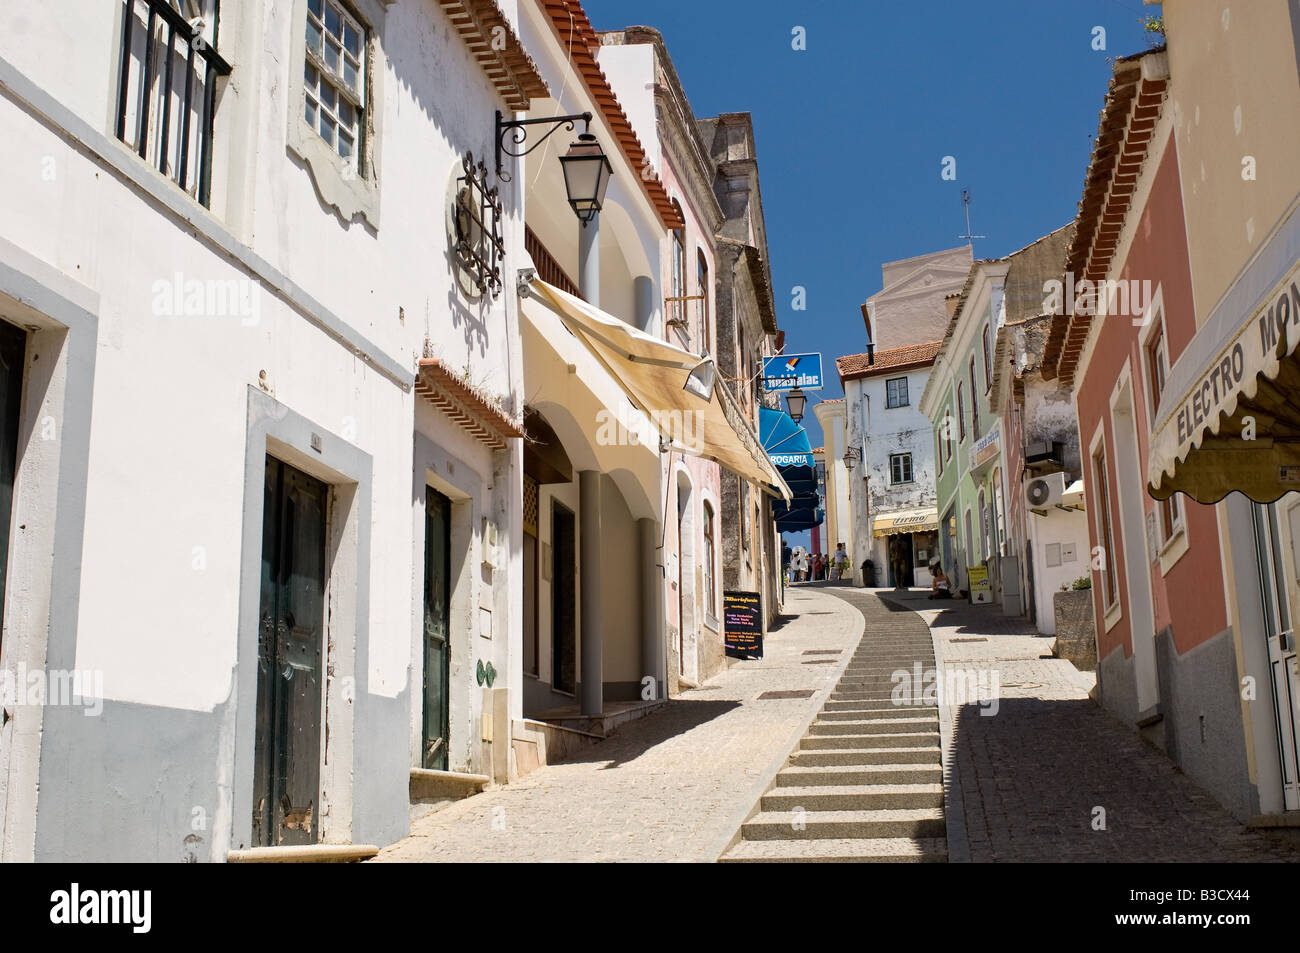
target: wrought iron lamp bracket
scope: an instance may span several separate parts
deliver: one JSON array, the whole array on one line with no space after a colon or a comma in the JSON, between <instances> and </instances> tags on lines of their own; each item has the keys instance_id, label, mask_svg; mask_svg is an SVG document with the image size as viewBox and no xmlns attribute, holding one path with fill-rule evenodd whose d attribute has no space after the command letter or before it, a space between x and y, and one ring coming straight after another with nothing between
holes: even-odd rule
<instances>
[{"instance_id":1,"label":"wrought iron lamp bracket","mask_svg":"<svg viewBox=\"0 0 1300 953\"><path fill-rule=\"evenodd\" d=\"M558 130L562 128L572 131L577 120L584 121L584 132L589 132L593 114L588 112L563 116L516 120L506 120L499 109L496 113L496 174L499 180L509 183L511 176L504 171L503 156L522 157L533 151ZM513 151L510 146L524 146L529 137L529 127L541 124L552 124L547 131L521 151Z\"/></svg>"}]
</instances>

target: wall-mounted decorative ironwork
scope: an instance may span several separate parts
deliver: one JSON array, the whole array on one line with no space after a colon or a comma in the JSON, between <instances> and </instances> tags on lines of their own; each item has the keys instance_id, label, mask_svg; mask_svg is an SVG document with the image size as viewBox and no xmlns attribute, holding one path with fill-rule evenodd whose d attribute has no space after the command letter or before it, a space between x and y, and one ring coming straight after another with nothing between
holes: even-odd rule
<instances>
[{"instance_id":1,"label":"wall-mounted decorative ironwork","mask_svg":"<svg viewBox=\"0 0 1300 953\"><path fill-rule=\"evenodd\" d=\"M456 255L460 266L480 291L493 297L500 293L502 287L501 270L504 253L504 242L502 230L502 205L498 189L486 187L487 166L481 161L475 164L472 153L467 152L462 162L463 175L457 179L453 213Z\"/></svg>"},{"instance_id":2,"label":"wall-mounted decorative ironwork","mask_svg":"<svg viewBox=\"0 0 1300 953\"><path fill-rule=\"evenodd\" d=\"M584 121L584 132L590 132L590 123L593 117L591 112L563 116L517 120L505 120L499 109L496 113L496 176L502 181L511 181L511 176L504 171L503 156L520 157L529 154L560 128L565 128L571 132L574 128L574 123L579 120ZM542 136L520 151L514 151L508 146L523 146L528 139L529 126L548 123L552 126Z\"/></svg>"}]
</instances>

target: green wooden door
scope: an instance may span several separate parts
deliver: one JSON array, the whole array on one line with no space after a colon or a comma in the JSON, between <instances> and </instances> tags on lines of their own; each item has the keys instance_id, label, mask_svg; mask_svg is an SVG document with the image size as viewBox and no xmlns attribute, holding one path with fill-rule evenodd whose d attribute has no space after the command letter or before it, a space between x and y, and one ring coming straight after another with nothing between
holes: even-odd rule
<instances>
[{"instance_id":1,"label":"green wooden door","mask_svg":"<svg viewBox=\"0 0 1300 953\"><path fill-rule=\"evenodd\" d=\"M423 640L424 646L423 723L422 768L448 770L449 723L450 537L450 500L432 489L426 488L425 564Z\"/></svg>"},{"instance_id":2,"label":"green wooden door","mask_svg":"<svg viewBox=\"0 0 1300 953\"><path fill-rule=\"evenodd\" d=\"M318 839L324 672L324 636L325 528L328 486L278 460L267 457L265 474L263 544L259 637L253 831L253 842L263 846L310 844Z\"/></svg>"}]
</instances>

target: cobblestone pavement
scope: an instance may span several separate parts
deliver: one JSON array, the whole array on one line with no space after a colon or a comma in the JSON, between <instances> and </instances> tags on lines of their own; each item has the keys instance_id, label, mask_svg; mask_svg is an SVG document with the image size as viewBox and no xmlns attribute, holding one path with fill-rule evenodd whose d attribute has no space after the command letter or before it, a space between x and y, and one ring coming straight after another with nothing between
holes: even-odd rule
<instances>
[{"instance_id":1,"label":"cobblestone pavement","mask_svg":"<svg viewBox=\"0 0 1300 953\"><path fill-rule=\"evenodd\" d=\"M959 789L964 824L953 825L954 803L948 803L950 841L964 832L965 844L950 844L951 860L967 854L972 861L1300 861L1300 852L1247 829L1228 814L1213 797L1176 769L1172 761L1087 697L1096 678L1050 656L1052 638L1037 636L1031 625L1004 616L996 606L929 602L922 594L877 590L882 596L917 611L931 626L944 666L998 673L1000 700L995 716L981 716L977 704L956 705L951 712L951 739L944 737L949 792ZM1105 830L1093 830L1097 808L1105 809Z\"/></svg>"},{"instance_id":2,"label":"cobblestone pavement","mask_svg":"<svg viewBox=\"0 0 1300 953\"><path fill-rule=\"evenodd\" d=\"M376 860L446 862L715 861L804 730L842 670L862 633L863 617L849 605L820 592L794 586L787 591L785 620L768 635L764 659L737 662L701 689L689 691L647 717L623 725L609 739L573 755L568 761L543 767L519 781L461 801L413 823L411 836L384 850ZM757 700L763 691L813 689L811 698ZM815 650L839 650L839 655L803 653Z\"/></svg>"}]
</instances>

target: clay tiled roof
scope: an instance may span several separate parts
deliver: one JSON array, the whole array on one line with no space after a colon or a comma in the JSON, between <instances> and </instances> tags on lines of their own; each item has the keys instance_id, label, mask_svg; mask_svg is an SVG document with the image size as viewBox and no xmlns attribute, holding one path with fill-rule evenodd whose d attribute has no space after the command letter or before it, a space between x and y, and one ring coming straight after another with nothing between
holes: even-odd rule
<instances>
[{"instance_id":1,"label":"clay tiled roof","mask_svg":"<svg viewBox=\"0 0 1300 953\"><path fill-rule=\"evenodd\" d=\"M1102 281L1107 276L1167 91L1168 71L1163 48L1117 59L1101 116L1076 220L1076 228L1065 266L1076 282L1081 280ZM1043 353L1043 373L1047 380L1057 375L1066 386L1073 383L1077 362L1092 323L1092 315L1057 313ZM1074 289L1066 289L1066 295L1071 296Z\"/></svg>"},{"instance_id":2,"label":"clay tiled roof","mask_svg":"<svg viewBox=\"0 0 1300 953\"><path fill-rule=\"evenodd\" d=\"M438 0L462 40L511 110L527 111L533 98L547 98L550 93L533 60L524 49L510 23L504 16L495 0Z\"/></svg>"},{"instance_id":3,"label":"clay tiled roof","mask_svg":"<svg viewBox=\"0 0 1300 953\"><path fill-rule=\"evenodd\" d=\"M440 360L435 358L422 358L419 362L419 369L415 382L415 392L436 406L473 436L494 449L506 449L508 439L524 437L522 427L485 394L462 377L448 370Z\"/></svg>"},{"instance_id":4,"label":"clay tiled roof","mask_svg":"<svg viewBox=\"0 0 1300 953\"><path fill-rule=\"evenodd\" d=\"M889 371L918 368L932 364L942 344L937 341L878 351L874 352L874 362L868 365L868 355L864 353L845 356L835 359L841 381L868 377Z\"/></svg>"},{"instance_id":5,"label":"clay tiled roof","mask_svg":"<svg viewBox=\"0 0 1300 953\"><path fill-rule=\"evenodd\" d=\"M574 68L582 77L592 99L599 108L632 168L636 170L643 189L655 208L664 227L670 229L682 227L684 223L658 176L651 173L651 165L642 145L597 61L595 51L601 46L599 37L578 0L537 0L552 23L562 48L570 52Z\"/></svg>"}]
</instances>

